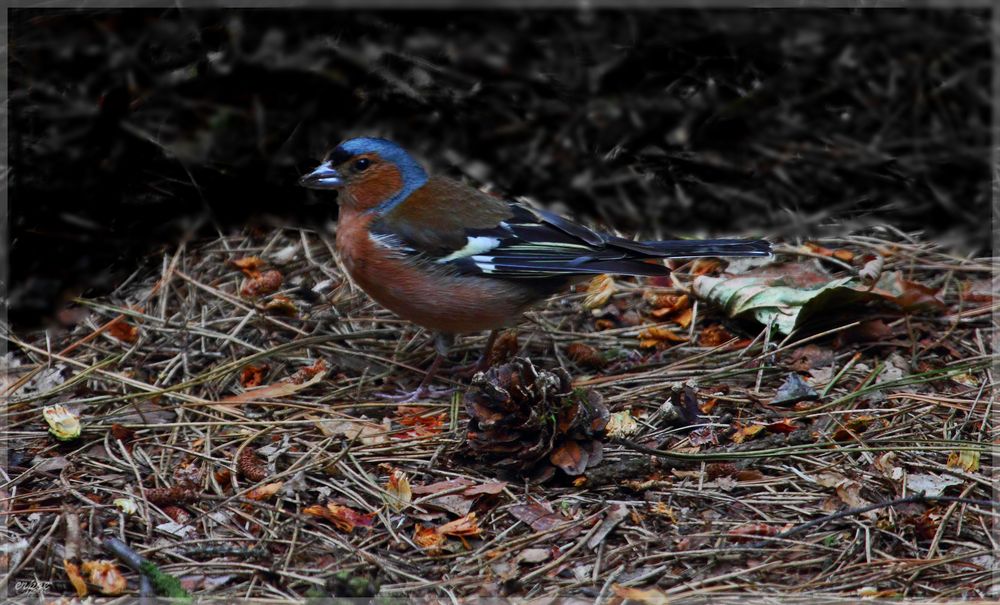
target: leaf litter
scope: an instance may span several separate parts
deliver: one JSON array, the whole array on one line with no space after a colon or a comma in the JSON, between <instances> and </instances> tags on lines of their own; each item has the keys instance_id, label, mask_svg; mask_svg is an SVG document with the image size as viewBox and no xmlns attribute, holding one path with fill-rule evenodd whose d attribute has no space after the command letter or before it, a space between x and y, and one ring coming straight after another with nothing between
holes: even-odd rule
<instances>
[{"instance_id":1,"label":"leaf litter","mask_svg":"<svg viewBox=\"0 0 1000 605\"><path fill-rule=\"evenodd\" d=\"M992 399L992 297L983 293L990 269L987 261L954 257L932 244L868 234L815 243L805 261L793 251L729 277L725 261L693 262L666 281L626 279L601 282L593 313L584 306L584 293L566 292L532 314L541 325L505 335L504 358L449 397L398 405L382 395L419 382L431 354L419 329L400 322L349 287L330 287L318 299L294 294L323 282L346 284L330 254L329 236L308 231L279 231L268 237L240 234L185 247L172 274L143 274L115 298L78 300L91 313L69 330L45 334L8 334L7 387L54 361L59 374L37 372L6 397L4 441L16 487L2 492L10 543L47 544L35 561L18 560L17 576L52 581L53 598L88 588L87 572L62 564L62 512L75 506L87 520L81 560L100 558L88 545L116 535L193 589L227 597L377 592L383 595L609 595L645 602L666 602L681 594L795 592L856 599L859 585L936 599L991 594L990 570L978 563L991 552L989 507L969 503L915 502L831 519L785 540L782 533L839 512L917 493L989 500L994 486ZM93 338L55 360L47 352L66 349L121 314L139 328L135 342ZM75 411L80 435L64 443L51 434L42 410L55 404ZM246 271L280 271L283 290L241 296ZM484 335L462 336L449 363L472 362L485 342ZM88 586L117 592L120 577L103 567ZM279 295L295 302L287 315L270 313L266 305ZM142 294L163 278L171 284L143 307ZM289 250L275 266L239 259L275 257L268 250ZM127 594L137 585L135 571L122 569ZM246 553L264 551L272 561L261 567ZM672 452L677 458L654 457L634 447ZM892 572L900 561L922 561L904 573ZM81 496L69 505L61 497L66 485Z\"/></svg>"}]
</instances>

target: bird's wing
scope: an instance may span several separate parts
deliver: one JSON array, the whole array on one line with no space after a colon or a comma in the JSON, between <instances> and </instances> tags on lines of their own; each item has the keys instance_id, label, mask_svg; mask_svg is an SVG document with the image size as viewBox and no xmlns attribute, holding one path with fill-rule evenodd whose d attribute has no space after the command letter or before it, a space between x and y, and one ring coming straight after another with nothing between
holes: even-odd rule
<instances>
[{"instance_id":1,"label":"bird's wing","mask_svg":"<svg viewBox=\"0 0 1000 605\"><path fill-rule=\"evenodd\" d=\"M460 273L510 279L536 279L606 273L655 276L668 274L669 270L660 262L650 263L649 259L719 255L728 256L769 254L768 243L739 240L721 240L642 242L628 240L592 230L549 212L502 200L451 180L434 178L397 207L373 223L371 233L376 242L404 254L417 256L430 262L452 268Z\"/></svg>"}]
</instances>

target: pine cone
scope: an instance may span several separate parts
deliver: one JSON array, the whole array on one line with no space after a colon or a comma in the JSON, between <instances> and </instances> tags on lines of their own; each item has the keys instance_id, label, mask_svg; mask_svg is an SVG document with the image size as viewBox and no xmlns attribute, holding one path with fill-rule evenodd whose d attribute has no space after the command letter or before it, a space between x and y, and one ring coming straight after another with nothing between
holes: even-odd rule
<instances>
[{"instance_id":1,"label":"pine cone","mask_svg":"<svg viewBox=\"0 0 1000 605\"><path fill-rule=\"evenodd\" d=\"M465 394L464 401L470 420L465 447L473 456L503 469L530 476L538 483L553 477L557 466L570 476L581 475L586 469L599 463L603 455L602 437L609 415L598 393L592 390L572 390L570 376L561 369L549 371L536 369L528 359L515 358L509 363L491 368L474 376L471 389Z\"/></svg>"}]
</instances>

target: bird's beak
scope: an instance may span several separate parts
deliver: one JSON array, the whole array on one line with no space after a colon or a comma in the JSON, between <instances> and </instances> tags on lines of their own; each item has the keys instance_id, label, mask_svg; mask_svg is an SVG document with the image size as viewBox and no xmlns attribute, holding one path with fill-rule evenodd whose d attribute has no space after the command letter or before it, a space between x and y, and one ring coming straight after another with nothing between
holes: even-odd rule
<instances>
[{"instance_id":1,"label":"bird's beak","mask_svg":"<svg viewBox=\"0 0 1000 605\"><path fill-rule=\"evenodd\" d=\"M303 176L299 180L299 185L308 188L322 190L336 189L344 186L344 180L341 174L326 161L311 172Z\"/></svg>"}]
</instances>

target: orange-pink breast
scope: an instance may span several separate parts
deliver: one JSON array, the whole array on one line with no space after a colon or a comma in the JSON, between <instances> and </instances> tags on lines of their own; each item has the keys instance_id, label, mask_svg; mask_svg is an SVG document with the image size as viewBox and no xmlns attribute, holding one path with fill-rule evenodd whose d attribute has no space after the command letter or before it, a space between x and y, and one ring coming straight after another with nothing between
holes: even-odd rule
<instances>
[{"instance_id":1,"label":"orange-pink breast","mask_svg":"<svg viewBox=\"0 0 1000 605\"><path fill-rule=\"evenodd\" d=\"M396 256L389 250L377 244L369 237L368 226L373 217L369 214L354 212L342 206L338 226L336 245L344 265L355 283L377 302L402 318L435 331L450 333L472 332L500 328L514 322L525 309L541 297L535 290L514 283L481 277L457 275L428 263L418 265Z\"/></svg>"}]
</instances>

